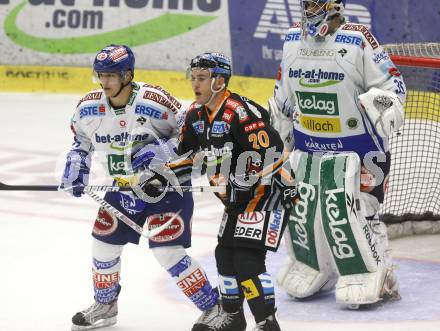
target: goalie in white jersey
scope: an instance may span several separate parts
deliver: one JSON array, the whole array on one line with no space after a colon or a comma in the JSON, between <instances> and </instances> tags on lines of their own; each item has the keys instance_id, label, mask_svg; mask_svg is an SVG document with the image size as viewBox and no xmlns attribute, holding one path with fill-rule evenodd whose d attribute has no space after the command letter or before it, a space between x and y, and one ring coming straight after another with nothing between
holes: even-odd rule
<instances>
[{"instance_id":1,"label":"goalie in white jersey","mask_svg":"<svg viewBox=\"0 0 440 331\"><path fill-rule=\"evenodd\" d=\"M294 151L290 157L297 178L300 201L292 210L286 236L289 258L278 276L278 283L293 297L306 298L336 285L336 301L354 308L375 303L385 298L399 299L398 287L389 253L386 228L379 218L378 211L383 199L390 167L389 136L403 124L404 115L403 108L406 90L402 77L390 58L365 25L346 23L343 16L345 0L302 0L301 4L302 12L302 22L293 26L286 35L283 51L283 57L278 75L273 98L269 101L272 119L289 149Z\"/></svg>"},{"instance_id":2,"label":"goalie in white jersey","mask_svg":"<svg viewBox=\"0 0 440 331\"><path fill-rule=\"evenodd\" d=\"M154 163L164 165L173 154L172 138L176 136L184 119L186 111L178 101L162 88L134 81L134 55L128 47L123 45L111 45L101 50L96 56L93 64L94 74L102 88L91 92L81 99L72 118L72 130L74 134L74 142L68 155L61 186L77 197L81 196L88 181L92 153L96 154L95 158L101 161L108 175L112 177L117 185L129 185L132 170L147 170ZM216 308L218 293L211 286L203 270L197 261L188 256L184 249L191 246L191 219L193 211L193 201L191 193L165 193L152 202L138 198L134 193L122 192L105 194L105 200L142 227L145 222L150 229L158 226L175 216L170 226L149 240L149 245L156 259L171 276L184 293L202 311ZM94 226L92 250L93 262L92 268L95 303L89 308L77 313L72 319L72 330L84 330L116 324L117 302L121 287L119 283L121 267L121 255L124 245L129 242L137 244L139 240L139 234L101 208L98 213ZM190 170L183 169L181 173L175 175L182 184L190 184ZM146 183L143 187L151 198L158 197L158 191L152 183ZM187 286L195 276L199 280L196 287ZM135 152L141 149L149 151L140 155Z\"/></svg>"}]
</instances>

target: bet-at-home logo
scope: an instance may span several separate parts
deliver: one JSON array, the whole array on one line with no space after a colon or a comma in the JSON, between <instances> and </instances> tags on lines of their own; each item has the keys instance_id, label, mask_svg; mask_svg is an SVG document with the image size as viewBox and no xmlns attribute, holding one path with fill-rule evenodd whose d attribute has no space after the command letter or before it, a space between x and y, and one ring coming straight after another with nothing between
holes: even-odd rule
<instances>
[{"instance_id":1,"label":"bet-at-home logo","mask_svg":"<svg viewBox=\"0 0 440 331\"><path fill-rule=\"evenodd\" d=\"M253 37L259 39L266 39L269 33L278 34L281 40L283 40L288 29L296 22L301 22L301 9L299 0L266 0L265 6L261 14L258 24L254 33ZM364 24L370 29L371 27L371 15L366 6L355 4L347 3L345 8L344 15L350 22Z\"/></svg>"},{"instance_id":2,"label":"bet-at-home logo","mask_svg":"<svg viewBox=\"0 0 440 331\"><path fill-rule=\"evenodd\" d=\"M22 1L14 7L10 7L4 21L4 32L15 43L23 47L46 53L77 54L86 53L96 53L97 45L116 44L124 44L131 47L153 43L181 35L207 24L218 17L215 14L222 8L222 0L122 0L30 0ZM18 23L23 20L32 20L32 31L23 31ZM122 12L137 14L140 20L137 24L130 23L134 16L117 14ZM64 38L53 38L47 37L48 33L59 32L69 36ZM119 20L119 26L112 29L115 19ZM8 5L10 1L0 0L0 5ZM140 17L140 13L149 14L147 18ZM127 25L120 27L125 23L120 21L126 17ZM44 7L44 13L40 9Z\"/></svg>"}]
</instances>

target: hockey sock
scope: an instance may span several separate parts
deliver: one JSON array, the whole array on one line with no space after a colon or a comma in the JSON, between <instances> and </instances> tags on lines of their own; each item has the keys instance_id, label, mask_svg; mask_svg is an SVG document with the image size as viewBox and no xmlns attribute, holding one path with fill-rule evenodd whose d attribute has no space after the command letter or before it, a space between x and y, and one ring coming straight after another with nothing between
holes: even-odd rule
<instances>
[{"instance_id":1,"label":"hockey sock","mask_svg":"<svg viewBox=\"0 0 440 331\"><path fill-rule=\"evenodd\" d=\"M225 311L229 313L233 313L239 311L242 307L244 298L243 293L238 285L236 277L232 276L227 276L219 274L219 287L222 300L222 306Z\"/></svg>"},{"instance_id":2,"label":"hockey sock","mask_svg":"<svg viewBox=\"0 0 440 331\"><path fill-rule=\"evenodd\" d=\"M120 257L123 245L113 245L102 242L96 239L93 239L92 253L93 257L93 265L92 267L95 298L96 301L102 304L108 304L117 299L120 289L120 285L119 285L121 265Z\"/></svg>"},{"instance_id":3,"label":"hockey sock","mask_svg":"<svg viewBox=\"0 0 440 331\"><path fill-rule=\"evenodd\" d=\"M250 278L240 282L245 297L247 301L251 311L257 323L258 323L266 319L267 316L271 315L274 311L275 307L275 303L274 286L271 277L269 273L266 272L255 277Z\"/></svg>"},{"instance_id":4,"label":"hockey sock","mask_svg":"<svg viewBox=\"0 0 440 331\"><path fill-rule=\"evenodd\" d=\"M218 293L216 289L213 289L204 271L197 261L186 255L174 265L168 269L169 274L175 279L178 286L182 291L200 310L204 311L214 306L218 300Z\"/></svg>"},{"instance_id":5,"label":"hockey sock","mask_svg":"<svg viewBox=\"0 0 440 331\"><path fill-rule=\"evenodd\" d=\"M237 278L247 301L257 323L262 321L267 317L273 313L275 305L274 286L270 274L266 272L265 261L266 251L252 248L240 247L236 247L233 256L234 265L237 273Z\"/></svg>"}]
</instances>

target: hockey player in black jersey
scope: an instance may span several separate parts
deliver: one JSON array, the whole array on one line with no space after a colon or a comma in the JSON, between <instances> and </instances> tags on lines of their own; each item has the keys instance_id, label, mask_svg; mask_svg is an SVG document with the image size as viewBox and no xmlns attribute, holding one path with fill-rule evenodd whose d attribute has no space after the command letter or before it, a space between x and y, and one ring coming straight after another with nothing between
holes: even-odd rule
<instances>
[{"instance_id":1,"label":"hockey player in black jersey","mask_svg":"<svg viewBox=\"0 0 440 331\"><path fill-rule=\"evenodd\" d=\"M221 299L218 309L202 314L192 330L241 331L246 330L246 322L243 312L243 302L246 298L257 325L254 330L280 330L275 314L275 303L274 288L271 277L265 267L266 250L276 251L285 225L285 214L284 208L289 206L296 191L289 172L284 168L283 143L279 135L269 123L269 115L265 109L251 100L229 91L227 87L231 74L231 66L229 58L219 53L205 53L193 59L188 70L196 100L188 111L180 137L179 154L191 154L194 163L203 162L211 185L226 185L226 193L218 195L225 207L220 227L215 255L219 277L219 288Z\"/></svg>"}]
</instances>

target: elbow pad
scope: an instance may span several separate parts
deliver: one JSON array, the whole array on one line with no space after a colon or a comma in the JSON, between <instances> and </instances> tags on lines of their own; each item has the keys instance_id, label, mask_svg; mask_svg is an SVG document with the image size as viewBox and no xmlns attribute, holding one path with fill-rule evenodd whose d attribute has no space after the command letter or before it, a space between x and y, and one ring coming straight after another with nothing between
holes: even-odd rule
<instances>
[{"instance_id":1,"label":"elbow pad","mask_svg":"<svg viewBox=\"0 0 440 331\"><path fill-rule=\"evenodd\" d=\"M404 114L403 103L395 93L391 91L378 89L373 87L366 93L359 95L359 100L368 117L374 126L379 136L385 138L389 137L392 133L403 125L404 119Z\"/></svg>"}]
</instances>

